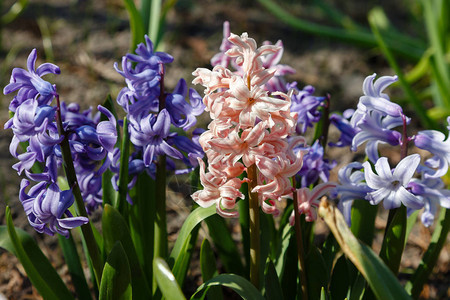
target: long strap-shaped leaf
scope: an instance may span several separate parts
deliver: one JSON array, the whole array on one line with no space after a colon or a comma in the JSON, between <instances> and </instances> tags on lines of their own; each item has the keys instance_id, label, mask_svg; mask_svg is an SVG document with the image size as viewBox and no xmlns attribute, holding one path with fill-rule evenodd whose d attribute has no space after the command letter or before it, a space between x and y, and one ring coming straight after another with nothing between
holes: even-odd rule
<instances>
[{"instance_id":1,"label":"long strap-shaped leaf","mask_svg":"<svg viewBox=\"0 0 450 300\"><path fill-rule=\"evenodd\" d=\"M409 296L389 269L371 249L364 244L357 240L348 227L343 216L338 209L325 200L323 200L319 208L319 214L325 221L335 237L344 252L358 269L367 281L378 299L410 299Z\"/></svg>"},{"instance_id":2,"label":"long strap-shaped leaf","mask_svg":"<svg viewBox=\"0 0 450 300\"><path fill-rule=\"evenodd\" d=\"M127 223L120 213L113 207L107 204L105 205L102 217L102 227L103 231L105 252L108 253L112 250L117 240L120 241L127 255L131 272L131 278L133 293L133 299L148 299L151 294L145 275L142 270L132 241Z\"/></svg>"},{"instance_id":3,"label":"long strap-shaped leaf","mask_svg":"<svg viewBox=\"0 0 450 300\"><path fill-rule=\"evenodd\" d=\"M185 298L175 278L167 264L162 258L156 257L153 263L154 278L155 277L158 285L163 295L166 299L175 300L184 300Z\"/></svg>"},{"instance_id":4,"label":"long strap-shaped leaf","mask_svg":"<svg viewBox=\"0 0 450 300\"><path fill-rule=\"evenodd\" d=\"M131 272L126 253L120 242L117 240L108 256L103 270L102 279L100 287L99 300L113 300L117 299L124 300L132 300Z\"/></svg>"},{"instance_id":5,"label":"long strap-shaped leaf","mask_svg":"<svg viewBox=\"0 0 450 300\"><path fill-rule=\"evenodd\" d=\"M230 288L240 295L242 299L255 300L261 300L265 299L263 296L249 281L242 277L234 274L221 274L206 282L201 285L193 295L190 299L200 299L204 289L211 286L224 286Z\"/></svg>"},{"instance_id":6,"label":"long strap-shaped leaf","mask_svg":"<svg viewBox=\"0 0 450 300\"><path fill-rule=\"evenodd\" d=\"M55 270L46 257L41 251L32 238L24 231L14 227L9 206L7 207L5 216L7 225L6 226L0 226L0 247L3 248L16 255L16 256L22 264L30 280L44 299L73 299L73 297Z\"/></svg>"}]
</instances>

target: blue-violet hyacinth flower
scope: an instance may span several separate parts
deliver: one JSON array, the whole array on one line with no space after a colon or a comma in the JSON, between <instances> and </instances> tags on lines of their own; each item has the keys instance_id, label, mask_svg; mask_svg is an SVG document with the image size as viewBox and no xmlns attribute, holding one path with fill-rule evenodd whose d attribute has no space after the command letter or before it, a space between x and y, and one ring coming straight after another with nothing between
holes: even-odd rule
<instances>
[{"instance_id":1,"label":"blue-violet hyacinth flower","mask_svg":"<svg viewBox=\"0 0 450 300\"><path fill-rule=\"evenodd\" d=\"M82 225L88 223L88 218L80 216L81 217L74 217L68 209L74 203L74 198L71 190L61 191L57 185L53 183L47 188L45 188L45 183L41 183L31 188L28 194L25 192L25 188L31 183L23 178L21 185L19 198L23 205L29 221L32 226L39 232L51 235L58 233L66 237L70 236L68 230Z\"/></svg>"},{"instance_id":2,"label":"blue-violet hyacinth flower","mask_svg":"<svg viewBox=\"0 0 450 300\"><path fill-rule=\"evenodd\" d=\"M419 209L423 207L424 203L413 194L406 189L420 162L420 155L416 154L412 154L402 159L398 164L396 168L392 172L386 157L381 157L375 164L375 169L377 174L374 173L369 162L363 162L365 178L368 186L374 190L374 191L367 194L366 198L373 206L379 203L383 200L383 206L387 209L391 209L400 207L402 203L407 207L413 209Z\"/></svg>"},{"instance_id":3,"label":"blue-violet hyacinth flower","mask_svg":"<svg viewBox=\"0 0 450 300\"><path fill-rule=\"evenodd\" d=\"M47 74L60 74L60 70L58 66L50 63L45 63L41 65L35 70L35 66L37 55L36 49L33 49L28 57L27 64L28 71L21 68L14 68L11 76L10 83L6 85L3 91L5 95L13 92L19 89L18 93L11 102L9 107L10 111L15 112L17 107L25 101L31 98L35 98L39 103L39 105L46 105L50 104L56 94L56 90L55 86L44 80L41 77Z\"/></svg>"}]
</instances>

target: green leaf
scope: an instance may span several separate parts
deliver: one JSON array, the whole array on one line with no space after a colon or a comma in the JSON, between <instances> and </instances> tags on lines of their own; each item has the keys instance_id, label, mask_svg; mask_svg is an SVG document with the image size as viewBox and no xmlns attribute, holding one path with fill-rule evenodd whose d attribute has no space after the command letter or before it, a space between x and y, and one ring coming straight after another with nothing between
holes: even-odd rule
<instances>
[{"instance_id":1,"label":"green leaf","mask_svg":"<svg viewBox=\"0 0 450 300\"><path fill-rule=\"evenodd\" d=\"M283 294L278 276L273 263L269 257L268 259L265 270L265 295L266 299L275 299L280 300L284 299Z\"/></svg>"},{"instance_id":2,"label":"green leaf","mask_svg":"<svg viewBox=\"0 0 450 300\"><path fill-rule=\"evenodd\" d=\"M196 226L190 233L186 243L185 243L181 252L172 269L172 271L176 279L180 286L183 286L184 282L189 266L190 261L195 248L196 241L198 236L199 226Z\"/></svg>"},{"instance_id":3,"label":"green leaf","mask_svg":"<svg viewBox=\"0 0 450 300\"><path fill-rule=\"evenodd\" d=\"M405 289L410 292L413 298L418 298L422 290L424 285L436 264L439 255L447 240L447 236L450 228L450 209L441 208L438 220L432 236L430 244L427 250L424 255L420 264L413 275L410 281L406 285Z\"/></svg>"},{"instance_id":4,"label":"green leaf","mask_svg":"<svg viewBox=\"0 0 450 300\"><path fill-rule=\"evenodd\" d=\"M378 299L410 299L410 298L391 271L369 247L357 239L352 233L348 227L342 215L336 207L332 206L329 202L323 201L319 208L319 214L325 221L340 245L342 250L358 269L367 281L374 292Z\"/></svg>"},{"instance_id":5,"label":"green leaf","mask_svg":"<svg viewBox=\"0 0 450 300\"><path fill-rule=\"evenodd\" d=\"M132 299L131 272L126 253L119 240L114 245L108 256L103 270L99 296L99 300L126 299Z\"/></svg>"},{"instance_id":6,"label":"green leaf","mask_svg":"<svg viewBox=\"0 0 450 300\"><path fill-rule=\"evenodd\" d=\"M224 286L230 288L240 295L242 299L255 300L263 300L264 298L261 294L249 281L242 277L234 274L221 274L210 280L202 284L193 295L190 299L200 299L201 293L203 293L203 290L211 286Z\"/></svg>"},{"instance_id":7,"label":"green leaf","mask_svg":"<svg viewBox=\"0 0 450 300\"><path fill-rule=\"evenodd\" d=\"M285 299L295 299L296 295L297 284L298 274L299 276L298 260L297 243L295 233L293 228L288 223L283 229L282 242L282 246L280 254L276 262L276 270L279 277L283 293Z\"/></svg>"},{"instance_id":8,"label":"green leaf","mask_svg":"<svg viewBox=\"0 0 450 300\"><path fill-rule=\"evenodd\" d=\"M358 200L354 200L351 211L351 230L354 235L363 242L370 246L371 246L373 241L375 229L375 221L378 209L378 206L369 204L369 201L357 199Z\"/></svg>"},{"instance_id":9,"label":"green leaf","mask_svg":"<svg viewBox=\"0 0 450 300\"><path fill-rule=\"evenodd\" d=\"M162 258L155 258L153 265L154 275L156 279L158 286L162 292L163 296L167 299L176 300L181 299L185 299L185 298L175 278L167 264Z\"/></svg>"},{"instance_id":10,"label":"green leaf","mask_svg":"<svg viewBox=\"0 0 450 300\"><path fill-rule=\"evenodd\" d=\"M333 299L344 299L347 295L349 291L350 285L349 270L347 266L348 263L346 258L343 254L336 262L334 267L332 273L330 284L330 293Z\"/></svg>"},{"instance_id":11,"label":"green leaf","mask_svg":"<svg viewBox=\"0 0 450 300\"><path fill-rule=\"evenodd\" d=\"M328 275L326 265L324 260L319 251L315 245L311 245L310 250L306 258L306 273L308 288L308 299L319 299L320 297L322 287L328 287Z\"/></svg>"},{"instance_id":12,"label":"green leaf","mask_svg":"<svg viewBox=\"0 0 450 300\"><path fill-rule=\"evenodd\" d=\"M339 244L338 244L336 240L332 234L329 234L323 245L322 252L322 256L326 265L327 269L327 273L330 278L331 278L331 274L336 255L340 250Z\"/></svg>"},{"instance_id":13,"label":"green leaf","mask_svg":"<svg viewBox=\"0 0 450 300\"><path fill-rule=\"evenodd\" d=\"M58 241L63 253L71 278L73 284L74 284L77 295L79 299L85 299L87 300L92 299L90 291L88 286L86 280L82 266L80 260L76 246L71 233L70 233L68 239L58 234Z\"/></svg>"},{"instance_id":14,"label":"green leaf","mask_svg":"<svg viewBox=\"0 0 450 300\"><path fill-rule=\"evenodd\" d=\"M144 42L144 36L146 31L144 27L144 24L142 18L135 5L133 0L124 0L124 3L129 16L132 38L130 49L132 50L136 49L136 47L139 43Z\"/></svg>"},{"instance_id":15,"label":"green leaf","mask_svg":"<svg viewBox=\"0 0 450 300\"><path fill-rule=\"evenodd\" d=\"M201 246L200 253L200 265L203 282L205 282L218 275L218 273L216 265L216 261L215 257L208 240L204 239ZM223 299L223 294L222 296L221 287L214 286L209 288L207 293L210 297L210 299L219 300Z\"/></svg>"},{"instance_id":16,"label":"green leaf","mask_svg":"<svg viewBox=\"0 0 450 300\"><path fill-rule=\"evenodd\" d=\"M220 259L223 264L226 271L234 274L243 275L245 270L241 260L241 256L238 250L225 221L222 217L216 214L212 216L205 221L208 226L210 235L213 241L218 253Z\"/></svg>"},{"instance_id":17,"label":"green leaf","mask_svg":"<svg viewBox=\"0 0 450 300\"><path fill-rule=\"evenodd\" d=\"M152 290L153 280L153 266L154 244L154 231L155 209L155 197L150 197L147 195L154 195L155 187L155 181L146 173L144 172L138 175L135 191L136 193L133 198L133 205L130 206L129 213L129 220L131 236L136 250L139 261L146 276L148 285L151 291Z\"/></svg>"},{"instance_id":18,"label":"green leaf","mask_svg":"<svg viewBox=\"0 0 450 300\"><path fill-rule=\"evenodd\" d=\"M396 209L390 211L390 216L393 215L392 221L388 224L383 241L382 247L380 251L380 257L386 264L391 270L395 274L397 275L400 264L401 258L405 244L406 226L407 212L406 207L402 205L402 206Z\"/></svg>"},{"instance_id":19,"label":"green leaf","mask_svg":"<svg viewBox=\"0 0 450 300\"><path fill-rule=\"evenodd\" d=\"M31 237L24 231L14 227L9 206L8 208L7 206L5 216L7 226L0 226L0 247L5 249L12 253L18 258L25 270L31 282L39 292L44 299L73 299L72 295L63 282L56 271ZM42 277L43 274L45 278Z\"/></svg>"},{"instance_id":20,"label":"green leaf","mask_svg":"<svg viewBox=\"0 0 450 300\"><path fill-rule=\"evenodd\" d=\"M107 204L105 205L102 217L102 225L104 240L104 246L106 253L109 253L117 242L120 241L127 255L131 272L131 278L133 294L133 299L148 299L151 294L145 275L142 270L133 244L128 226L125 220L119 212L113 207Z\"/></svg>"},{"instance_id":21,"label":"green leaf","mask_svg":"<svg viewBox=\"0 0 450 300\"><path fill-rule=\"evenodd\" d=\"M180 253L185 243L187 243L190 232L204 220L216 213L216 209L215 206L210 206L212 207L204 208L200 207L191 212L184 222L182 228L181 228L174 246L170 255L169 261L169 265L174 264Z\"/></svg>"}]
</instances>

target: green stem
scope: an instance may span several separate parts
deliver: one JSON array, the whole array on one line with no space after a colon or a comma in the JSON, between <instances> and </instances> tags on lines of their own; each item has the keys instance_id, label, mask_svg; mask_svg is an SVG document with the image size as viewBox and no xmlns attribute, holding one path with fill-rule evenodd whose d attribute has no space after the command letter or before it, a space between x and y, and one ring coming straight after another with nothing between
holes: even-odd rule
<instances>
[{"instance_id":1,"label":"green stem","mask_svg":"<svg viewBox=\"0 0 450 300\"><path fill-rule=\"evenodd\" d=\"M156 188L155 209L156 213L155 217L155 248L154 257L160 257L165 259L168 255L167 231L166 210L166 156L161 154L157 162L156 179ZM160 66L161 77L160 84L159 107L159 112L165 108L164 77L164 66L162 63Z\"/></svg>"},{"instance_id":2,"label":"green stem","mask_svg":"<svg viewBox=\"0 0 450 300\"><path fill-rule=\"evenodd\" d=\"M61 136L65 136L60 145L63 158L63 164L69 186L72 187L72 192L75 198L77 214L84 217L88 218L84 203L76 176L68 138L68 133L64 131L62 121L60 106L59 96L56 94L57 106L57 121L58 131ZM97 284L99 286L101 278L103 267L99 249L94 237L90 222L81 226L82 233L85 239L90 258L93 266Z\"/></svg>"},{"instance_id":3,"label":"green stem","mask_svg":"<svg viewBox=\"0 0 450 300\"><path fill-rule=\"evenodd\" d=\"M259 277L260 269L259 271L260 257L260 228L259 201L258 194L251 192L257 184L257 172L256 165L254 164L249 167L247 171L249 181L249 214L250 222L249 226L250 238L250 280L253 285L259 290Z\"/></svg>"},{"instance_id":4,"label":"green stem","mask_svg":"<svg viewBox=\"0 0 450 300\"><path fill-rule=\"evenodd\" d=\"M300 215L298 211L298 198L297 194L295 175L292 179L292 183L294 188L293 197L294 212L295 222L294 227L296 236L297 244L298 257L300 268L300 272L302 291L303 295L302 300L308 300L307 281L305 270L306 270L305 261L305 255L303 245L303 239L302 235Z\"/></svg>"}]
</instances>

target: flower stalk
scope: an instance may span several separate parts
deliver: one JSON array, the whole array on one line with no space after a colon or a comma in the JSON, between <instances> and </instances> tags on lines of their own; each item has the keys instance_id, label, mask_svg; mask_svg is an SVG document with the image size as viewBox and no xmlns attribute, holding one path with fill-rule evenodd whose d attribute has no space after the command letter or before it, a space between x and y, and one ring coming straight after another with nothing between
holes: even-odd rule
<instances>
[{"instance_id":1,"label":"flower stalk","mask_svg":"<svg viewBox=\"0 0 450 300\"><path fill-rule=\"evenodd\" d=\"M68 138L67 134L64 130L62 122L61 109L59 95L56 95L57 107L57 125L59 134L64 137L64 138L60 145L63 158L63 163L68 185L72 188L72 192L74 196L78 215L88 218L88 216L83 199L76 176ZM82 233L85 240L96 278L97 285L100 285L103 267L99 249L94 237L90 222L81 226Z\"/></svg>"},{"instance_id":2,"label":"flower stalk","mask_svg":"<svg viewBox=\"0 0 450 300\"><path fill-rule=\"evenodd\" d=\"M293 192L294 217L295 219L294 228L296 236L298 257L300 269L300 277L302 289L302 299L308 300L307 283L306 274L305 257L303 245L303 240L302 233L300 216L298 208L299 207L295 176L292 176L292 183L294 191Z\"/></svg>"},{"instance_id":3,"label":"flower stalk","mask_svg":"<svg viewBox=\"0 0 450 300\"><path fill-rule=\"evenodd\" d=\"M250 223L249 227L250 235L250 281L255 287L259 289L260 257L260 223L259 204L259 200L258 193L252 192L253 188L257 186L257 172L256 165L254 164L249 167L247 171L249 181L249 213Z\"/></svg>"},{"instance_id":4,"label":"flower stalk","mask_svg":"<svg viewBox=\"0 0 450 300\"><path fill-rule=\"evenodd\" d=\"M155 208L156 212L155 225L155 248L154 257L166 258L168 253L167 234L166 205L166 155L160 155L157 162L156 179L156 189ZM160 73L161 77L160 82L159 109L160 113L166 107L165 103L164 84L164 65L160 63Z\"/></svg>"}]
</instances>

